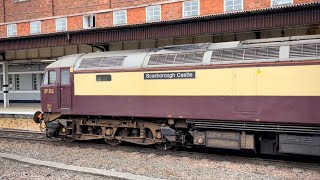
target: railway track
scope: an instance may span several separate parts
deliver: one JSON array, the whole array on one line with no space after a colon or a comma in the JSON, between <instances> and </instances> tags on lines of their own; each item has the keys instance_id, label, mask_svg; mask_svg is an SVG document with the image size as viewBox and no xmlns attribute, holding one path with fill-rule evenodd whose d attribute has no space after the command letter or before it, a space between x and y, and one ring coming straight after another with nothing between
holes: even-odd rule
<instances>
[{"instance_id":1,"label":"railway track","mask_svg":"<svg viewBox=\"0 0 320 180\"><path fill-rule=\"evenodd\" d=\"M142 146L129 144L125 144L120 146L111 146L107 145L101 141L78 141L74 142L64 141L60 139L51 139L47 138L43 132L26 131L7 129L0 129L0 138L22 140L41 141L45 143L51 143L53 142L58 143L63 146L72 147L86 148L89 146L100 150L106 149L116 151L123 150L121 151L132 152L149 154L162 155L169 155L182 158L185 157L200 159L204 159L213 160L246 163L256 164L263 165L277 165L277 167L285 167L307 169L320 170L320 162L319 158L315 157L307 156L277 156L259 157L256 155L250 154L250 155L242 153L236 152L235 151L236 155L232 155L232 151L225 151L221 152L216 150L211 151L206 149L205 151L194 149L188 149L170 150L162 151L155 148L151 146Z\"/></svg>"},{"instance_id":2,"label":"railway track","mask_svg":"<svg viewBox=\"0 0 320 180\"><path fill-rule=\"evenodd\" d=\"M16 139L31 140L36 140L41 141L48 140L48 139L43 132L39 132L23 130L4 129L0 129L0 138Z\"/></svg>"}]
</instances>

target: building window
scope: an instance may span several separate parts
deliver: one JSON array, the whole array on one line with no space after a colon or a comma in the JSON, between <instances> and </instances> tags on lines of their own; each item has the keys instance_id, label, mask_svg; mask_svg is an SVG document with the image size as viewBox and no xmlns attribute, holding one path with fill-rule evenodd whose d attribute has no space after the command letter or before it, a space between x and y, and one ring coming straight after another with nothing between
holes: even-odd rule
<instances>
[{"instance_id":1,"label":"building window","mask_svg":"<svg viewBox=\"0 0 320 180\"><path fill-rule=\"evenodd\" d=\"M40 74L40 84L43 83L44 85L44 74Z\"/></svg>"},{"instance_id":2,"label":"building window","mask_svg":"<svg viewBox=\"0 0 320 180\"><path fill-rule=\"evenodd\" d=\"M148 22L157 21L161 20L161 6L159 5L155 6L150 6L146 8L147 23Z\"/></svg>"},{"instance_id":3,"label":"building window","mask_svg":"<svg viewBox=\"0 0 320 180\"><path fill-rule=\"evenodd\" d=\"M95 15L91 14L93 15L87 15L83 16L83 28L85 29L92 28L96 27L96 20Z\"/></svg>"},{"instance_id":4,"label":"building window","mask_svg":"<svg viewBox=\"0 0 320 180\"><path fill-rule=\"evenodd\" d=\"M271 1L272 5L270 6L274 6L285 5L292 4L292 0L273 0Z\"/></svg>"},{"instance_id":5,"label":"building window","mask_svg":"<svg viewBox=\"0 0 320 180\"><path fill-rule=\"evenodd\" d=\"M32 85L33 89L31 90L38 90L38 86L36 85L38 85L37 80L37 74L32 74Z\"/></svg>"},{"instance_id":6,"label":"building window","mask_svg":"<svg viewBox=\"0 0 320 180\"><path fill-rule=\"evenodd\" d=\"M30 33L33 34L37 34L41 33L41 21L33 21L35 22L30 22Z\"/></svg>"},{"instance_id":7,"label":"building window","mask_svg":"<svg viewBox=\"0 0 320 180\"><path fill-rule=\"evenodd\" d=\"M7 35L8 37L12 37L17 36L17 25L15 24L8 24L7 27Z\"/></svg>"},{"instance_id":8,"label":"building window","mask_svg":"<svg viewBox=\"0 0 320 180\"><path fill-rule=\"evenodd\" d=\"M67 29L67 18L60 18L56 19L56 30L57 32L62 31L66 31Z\"/></svg>"},{"instance_id":9,"label":"building window","mask_svg":"<svg viewBox=\"0 0 320 180\"><path fill-rule=\"evenodd\" d=\"M20 90L20 76L19 75L15 75L15 90Z\"/></svg>"},{"instance_id":10,"label":"building window","mask_svg":"<svg viewBox=\"0 0 320 180\"><path fill-rule=\"evenodd\" d=\"M0 84L1 90L0 91L3 91L3 77L4 76L0 75Z\"/></svg>"},{"instance_id":11,"label":"building window","mask_svg":"<svg viewBox=\"0 0 320 180\"><path fill-rule=\"evenodd\" d=\"M114 25L122 25L127 24L127 12L126 10L123 10L119 11L114 11L113 16L114 17L113 20Z\"/></svg>"},{"instance_id":12,"label":"building window","mask_svg":"<svg viewBox=\"0 0 320 180\"><path fill-rule=\"evenodd\" d=\"M241 11L242 9L242 0L225 0L225 12L237 11Z\"/></svg>"},{"instance_id":13,"label":"building window","mask_svg":"<svg viewBox=\"0 0 320 180\"><path fill-rule=\"evenodd\" d=\"M198 0L194 0L192 1L184 1L183 6L183 13L184 17L198 16L199 14L199 4Z\"/></svg>"},{"instance_id":14,"label":"building window","mask_svg":"<svg viewBox=\"0 0 320 180\"><path fill-rule=\"evenodd\" d=\"M10 73L8 76L8 89L11 91L13 88L13 81L12 76Z\"/></svg>"}]
</instances>

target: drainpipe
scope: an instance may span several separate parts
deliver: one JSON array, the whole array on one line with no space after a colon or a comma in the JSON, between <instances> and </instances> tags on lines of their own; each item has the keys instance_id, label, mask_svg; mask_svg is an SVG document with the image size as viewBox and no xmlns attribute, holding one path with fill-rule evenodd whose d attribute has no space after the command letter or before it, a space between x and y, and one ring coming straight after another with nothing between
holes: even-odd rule
<instances>
[{"instance_id":1,"label":"drainpipe","mask_svg":"<svg viewBox=\"0 0 320 180\"><path fill-rule=\"evenodd\" d=\"M6 13L5 0L3 0L3 21L6 22L6 14L5 11Z\"/></svg>"},{"instance_id":2,"label":"drainpipe","mask_svg":"<svg viewBox=\"0 0 320 180\"><path fill-rule=\"evenodd\" d=\"M52 6L52 16L55 16L54 7L54 0L51 0Z\"/></svg>"}]
</instances>

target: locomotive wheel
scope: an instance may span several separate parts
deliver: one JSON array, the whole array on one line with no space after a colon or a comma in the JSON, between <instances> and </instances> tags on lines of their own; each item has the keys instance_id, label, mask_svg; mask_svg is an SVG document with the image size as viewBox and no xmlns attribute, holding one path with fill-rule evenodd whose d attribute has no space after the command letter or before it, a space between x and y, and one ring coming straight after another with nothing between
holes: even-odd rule
<instances>
[{"instance_id":1,"label":"locomotive wheel","mask_svg":"<svg viewBox=\"0 0 320 180\"><path fill-rule=\"evenodd\" d=\"M105 139L105 142L110 145L112 146L116 146L122 143L120 142L122 141L120 141L116 139Z\"/></svg>"},{"instance_id":2,"label":"locomotive wheel","mask_svg":"<svg viewBox=\"0 0 320 180\"><path fill-rule=\"evenodd\" d=\"M161 143L153 145L158 149L163 150L171 150L176 148L177 147L169 142L164 142L166 143Z\"/></svg>"}]
</instances>

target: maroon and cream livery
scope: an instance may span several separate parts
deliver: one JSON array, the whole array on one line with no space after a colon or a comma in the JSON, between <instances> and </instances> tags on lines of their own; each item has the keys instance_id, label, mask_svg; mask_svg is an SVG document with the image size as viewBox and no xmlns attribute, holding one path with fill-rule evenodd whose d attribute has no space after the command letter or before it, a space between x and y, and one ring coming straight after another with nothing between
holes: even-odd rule
<instances>
[{"instance_id":1,"label":"maroon and cream livery","mask_svg":"<svg viewBox=\"0 0 320 180\"><path fill-rule=\"evenodd\" d=\"M44 82L41 88L42 112L35 113L35 122L42 120L47 124L47 136L77 140L104 139L108 144L116 145L123 141L144 145L155 145L159 148L167 149L176 146L190 146L197 145L214 148L236 149L241 150L245 149L265 154L275 154L288 153L320 156L320 97L320 36L305 36L259 40L249 40L240 42L210 43L174 46L152 49L133 50L70 55L61 58L47 67Z\"/></svg>"}]
</instances>

